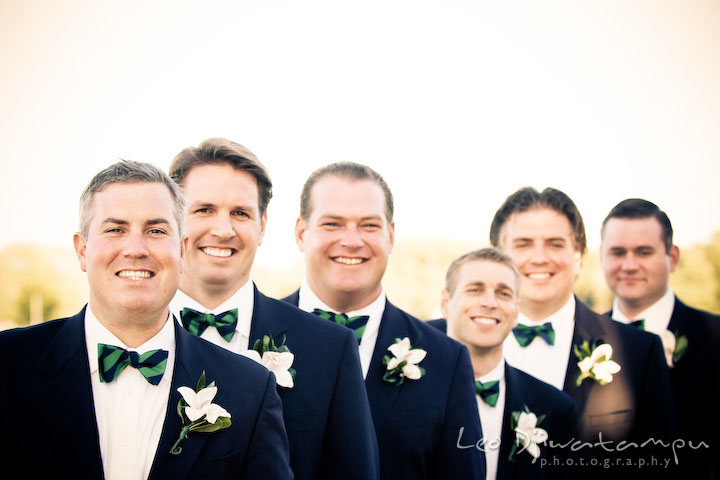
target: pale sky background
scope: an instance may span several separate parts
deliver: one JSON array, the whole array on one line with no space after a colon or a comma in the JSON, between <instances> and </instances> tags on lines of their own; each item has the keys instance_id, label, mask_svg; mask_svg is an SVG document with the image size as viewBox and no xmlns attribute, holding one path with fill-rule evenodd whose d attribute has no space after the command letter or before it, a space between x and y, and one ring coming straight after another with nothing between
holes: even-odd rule
<instances>
[{"instance_id":1,"label":"pale sky background","mask_svg":"<svg viewBox=\"0 0 720 480\"><path fill-rule=\"evenodd\" d=\"M153 163L166 170L175 153L210 136L224 136L250 147L269 169L275 184L265 241L256 261L273 266L298 260L293 234L301 185L312 170L333 161L348 160L369 164L385 177L396 197L397 239L446 236L486 244L490 220L505 197L523 185L559 187L575 200L585 219L591 249L598 247L600 221L613 205L626 197L646 197L668 212L681 247L706 242L720 227L720 7L719 1L529 1L391 0L354 2L309 0L163 1L124 1L0 0L0 204L5 212L0 231L0 248L15 241L70 247L77 222L77 198L91 177L119 157Z\"/></svg>"}]
</instances>

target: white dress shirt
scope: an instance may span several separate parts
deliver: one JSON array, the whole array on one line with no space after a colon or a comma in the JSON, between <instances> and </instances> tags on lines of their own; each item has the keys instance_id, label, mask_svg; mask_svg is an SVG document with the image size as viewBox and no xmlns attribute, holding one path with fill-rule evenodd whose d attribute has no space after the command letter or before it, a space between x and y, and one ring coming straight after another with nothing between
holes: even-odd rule
<instances>
[{"instance_id":1,"label":"white dress shirt","mask_svg":"<svg viewBox=\"0 0 720 480\"><path fill-rule=\"evenodd\" d=\"M207 308L180 290L176 294L170 303L170 309L182 327L181 314L183 308L190 308L202 313L220 314L233 309L238 308L238 319L233 337L229 343L218 332L216 327L208 326L200 337L231 352L240 353L249 349L249 339L254 303L254 284L249 278L248 281L229 298L219 306L213 309Z\"/></svg>"},{"instance_id":2,"label":"white dress shirt","mask_svg":"<svg viewBox=\"0 0 720 480\"><path fill-rule=\"evenodd\" d=\"M85 332L93 397L98 428L100 448L105 478L109 480L139 480L148 478L159 442L167 410L175 360L175 339L173 325L170 315L161 330L153 337L137 348L129 348L98 321L89 305L85 314ZM169 352L166 369L158 385L151 385L136 368L128 365L115 380L109 383L101 383L98 370L98 343L108 344L143 353L155 349L163 349Z\"/></svg>"},{"instance_id":3,"label":"white dress shirt","mask_svg":"<svg viewBox=\"0 0 720 480\"><path fill-rule=\"evenodd\" d=\"M564 386L565 378L572 345L572 341L574 329L575 299L572 294L567 303L557 311L539 322L533 322L520 312L518 322L527 326L541 325L547 322L551 322L555 333L555 344L550 346L539 336L535 337L531 343L522 348L513 334L508 335L503 344L503 351L505 359L513 366L533 376L562 390Z\"/></svg>"},{"instance_id":4,"label":"white dress shirt","mask_svg":"<svg viewBox=\"0 0 720 480\"><path fill-rule=\"evenodd\" d=\"M504 376L505 370L505 362L503 358L494 369L482 376L475 379L483 383L494 381L499 381L499 395L496 405L493 407L485 403L477 393L476 398L483 432L484 444L484 449L486 460L486 480L495 480L497 472L502 431L502 425L504 410L506 391L506 385Z\"/></svg>"},{"instance_id":5,"label":"white dress shirt","mask_svg":"<svg viewBox=\"0 0 720 480\"><path fill-rule=\"evenodd\" d=\"M302 310L312 313L316 308L337 313L344 313L349 317L361 315L365 315L369 316L359 347L359 355L364 379L366 378L369 368L375 346L381 321L384 311L386 299L384 289L381 288L381 292L373 302L359 310L348 312L336 312L317 297L305 280L300 287L299 294L298 307Z\"/></svg>"},{"instance_id":6,"label":"white dress shirt","mask_svg":"<svg viewBox=\"0 0 720 480\"><path fill-rule=\"evenodd\" d=\"M629 319L621 310L616 297L613 303L612 318L622 323L628 324L637 319L644 319L644 329L649 332L659 335L667 329L674 309L675 301L675 294L669 286L666 293L652 305L637 315L633 319Z\"/></svg>"}]
</instances>

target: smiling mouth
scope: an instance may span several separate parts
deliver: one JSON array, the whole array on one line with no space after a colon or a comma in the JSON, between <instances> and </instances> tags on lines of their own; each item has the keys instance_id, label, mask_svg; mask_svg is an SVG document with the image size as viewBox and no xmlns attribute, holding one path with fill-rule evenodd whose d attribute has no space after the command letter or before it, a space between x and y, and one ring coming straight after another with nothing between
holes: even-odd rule
<instances>
[{"instance_id":1,"label":"smiling mouth","mask_svg":"<svg viewBox=\"0 0 720 480\"><path fill-rule=\"evenodd\" d=\"M478 317L471 317L471 320L475 323L477 323L483 325L494 325L499 324L499 320L491 317L484 317L480 316Z\"/></svg>"},{"instance_id":2,"label":"smiling mouth","mask_svg":"<svg viewBox=\"0 0 720 480\"><path fill-rule=\"evenodd\" d=\"M347 257L331 257L331 260L337 263L340 263L346 265L357 265L366 261L366 259L354 257L353 258Z\"/></svg>"},{"instance_id":3,"label":"smiling mouth","mask_svg":"<svg viewBox=\"0 0 720 480\"><path fill-rule=\"evenodd\" d=\"M121 278L125 278L133 280L141 280L150 278L154 276L154 273L147 270L122 270L118 272L115 275Z\"/></svg>"},{"instance_id":4,"label":"smiling mouth","mask_svg":"<svg viewBox=\"0 0 720 480\"><path fill-rule=\"evenodd\" d=\"M231 256L234 252L234 250L230 248L203 247L200 250L207 255L215 257L227 257Z\"/></svg>"},{"instance_id":5,"label":"smiling mouth","mask_svg":"<svg viewBox=\"0 0 720 480\"><path fill-rule=\"evenodd\" d=\"M553 275L552 274L548 272L545 272L541 273L530 273L526 274L527 277L531 279L540 280L544 280L549 278Z\"/></svg>"}]
</instances>

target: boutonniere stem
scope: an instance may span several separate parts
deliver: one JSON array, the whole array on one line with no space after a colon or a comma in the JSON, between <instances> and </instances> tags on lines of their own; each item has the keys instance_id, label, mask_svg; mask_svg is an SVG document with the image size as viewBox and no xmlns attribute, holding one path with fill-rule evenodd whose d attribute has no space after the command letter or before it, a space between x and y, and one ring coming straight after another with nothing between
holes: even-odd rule
<instances>
[{"instance_id":1,"label":"boutonniere stem","mask_svg":"<svg viewBox=\"0 0 720 480\"><path fill-rule=\"evenodd\" d=\"M196 390L186 386L179 387L178 391L182 396L177 406L177 412L181 419L183 427L177 440L169 452L174 455L179 455L182 451L180 444L191 433L211 433L231 426L230 414L222 407L212 402L217 393L215 382L211 382L206 388L205 383L205 372L203 371L198 381Z\"/></svg>"}]
</instances>

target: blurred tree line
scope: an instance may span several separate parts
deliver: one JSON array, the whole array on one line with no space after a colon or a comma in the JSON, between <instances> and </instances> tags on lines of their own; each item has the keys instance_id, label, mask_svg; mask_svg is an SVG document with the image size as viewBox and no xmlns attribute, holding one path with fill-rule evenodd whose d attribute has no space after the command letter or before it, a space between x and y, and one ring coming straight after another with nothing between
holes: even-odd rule
<instances>
[{"instance_id":1,"label":"blurred tree line","mask_svg":"<svg viewBox=\"0 0 720 480\"><path fill-rule=\"evenodd\" d=\"M26 244L9 245L0 250L0 329L36 323L77 313L87 301L87 282L72 249ZM446 269L455 258L466 252L485 245L436 238L417 239L400 241L395 245L383 283L389 298L396 305L423 319L440 317L439 307ZM671 276L671 285L679 297L692 306L720 314L720 232L716 232L710 243L681 250L679 269ZM575 286L578 297L599 312L606 312L612 304L612 294L606 286L597 251L591 251L584 257L582 273ZM284 268L268 268L258 265L253 267L252 278L264 293L279 299L297 289L303 277L303 264L300 260Z\"/></svg>"}]
</instances>

